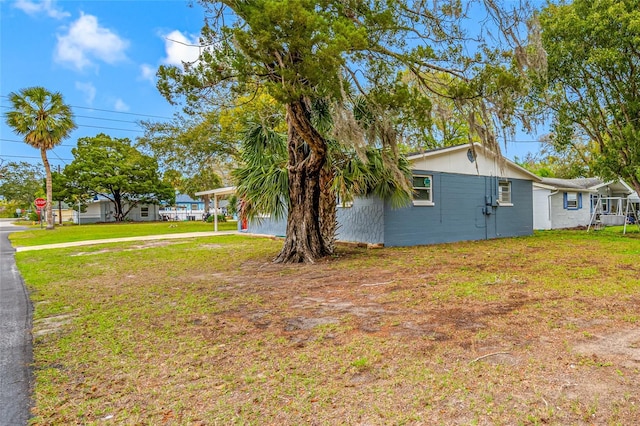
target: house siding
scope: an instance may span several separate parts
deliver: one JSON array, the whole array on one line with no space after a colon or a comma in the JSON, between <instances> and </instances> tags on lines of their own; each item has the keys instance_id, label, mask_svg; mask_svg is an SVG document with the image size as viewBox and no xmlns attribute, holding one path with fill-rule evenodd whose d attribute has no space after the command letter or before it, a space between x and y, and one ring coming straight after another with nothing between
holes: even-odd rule
<instances>
[{"instance_id":1,"label":"house siding","mask_svg":"<svg viewBox=\"0 0 640 426\"><path fill-rule=\"evenodd\" d=\"M549 202L549 197L552 193L551 190L543 188L533 188L533 215L534 213L533 225L535 230L547 230L552 229L551 212Z\"/></svg>"},{"instance_id":2,"label":"house siding","mask_svg":"<svg viewBox=\"0 0 640 426\"><path fill-rule=\"evenodd\" d=\"M489 176L480 176L435 172L427 170L414 170L414 174L425 174L433 176L433 206L412 206L395 209L385 204L384 219L384 246L409 246L469 240L474 240L527 235L533 234L532 194L532 181L510 178L512 206L501 206L496 203L498 192L498 178Z\"/></svg>"},{"instance_id":3,"label":"house siding","mask_svg":"<svg viewBox=\"0 0 640 426\"><path fill-rule=\"evenodd\" d=\"M271 217L258 218L250 221L249 220L247 232L264 235L281 236L285 236L286 234L287 219L285 214L285 217L278 220ZM241 231L241 227L242 221L238 220L238 230Z\"/></svg>"},{"instance_id":4,"label":"house siding","mask_svg":"<svg viewBox=\"0 0 640 426\"><path fill-rule=\"evenodd\" d=\"M589 224L591 216L590 209L590 198L588 193L582 193L582 206L578 209L569 209L565 208L564 195L567 191L560 191L550 197L552 215L552 219L551 229L558 229L571 228L581 226L586 226Z\"/></svg>"},{"instance_id":5,"label":"house siding","mask_svg":"<svg viewBox=\"0 0 640 426\"><path fill-rule=\"evenodd\" d=\"M338 225L338 229L336 233L336 240L346 242L356 242L376 244L383 243L384 235L383 223L384 217L384 202L378 198L356 198L353 202L353 207L338 207L336 212ZM285 215L285 218L278 220L269 217L251 220L248 225L248 232L257 234L279 236L286 236L286 230L287 220ZM241 230L241 221L239 221L238 230Z\"/></svg>"},{"instance_id":6,"label":"house siding","mask_svg":"<svg viewBox=\"0 0 640 426\"><path fill-rule=\"evenodd\" d=\"M353 206L344 208L340 207L337 208L337 217L338 227L336 238L338 241L351 242L357 242L375 244L380 244L384 243L384 202L380 199L376 197L370 197L368 198L357 198L353 200Z\"/></svg>"}]
</instances>

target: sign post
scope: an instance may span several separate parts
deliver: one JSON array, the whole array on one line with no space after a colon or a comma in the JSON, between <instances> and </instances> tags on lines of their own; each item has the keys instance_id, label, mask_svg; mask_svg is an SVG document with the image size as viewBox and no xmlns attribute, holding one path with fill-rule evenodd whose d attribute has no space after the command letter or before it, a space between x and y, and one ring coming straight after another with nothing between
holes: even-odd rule
<instances>
[{"instance_id":1,"label":"sign post","mask_svg":"<svg viewBox=\"0 0 640 426\"><path fill-rule=\"evenodd\" d=\"M40 224L42 229L42 216L41 212L43 208L47 206L47 200L43 198L37 198L34 200L34 204L38 213Z\"/></svg>"}]
</instances>

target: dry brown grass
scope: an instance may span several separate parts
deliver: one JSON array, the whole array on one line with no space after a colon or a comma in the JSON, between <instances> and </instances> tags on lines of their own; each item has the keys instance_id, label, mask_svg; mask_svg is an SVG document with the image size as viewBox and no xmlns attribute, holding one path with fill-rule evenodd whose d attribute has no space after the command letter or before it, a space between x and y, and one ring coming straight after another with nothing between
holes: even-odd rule
<instances>
[{"instance_id":1,"label":"dry brown grass","mask_svg":"<svg viewBox=\"0 0 640 426\"><path fill-rule=\"evenodd\" d=\"M410 248L370 250L341 246L336 257L314 265L283 266L270 264L280 245L276 240L220 237L135 251L132 244L116 246L59 250L48 254L20 253L20 265L34 293L38 318L70 314L58 329L36 338L36 391L35 424L275 424L286 425L311 424L461 424L508 425L523 424L628 425L640 423L638 387L640 380L640 238L566 231L537 234L533 237ZM47 282L36 275L44 267L51 271Z\"/></svg>"}]
</instances>

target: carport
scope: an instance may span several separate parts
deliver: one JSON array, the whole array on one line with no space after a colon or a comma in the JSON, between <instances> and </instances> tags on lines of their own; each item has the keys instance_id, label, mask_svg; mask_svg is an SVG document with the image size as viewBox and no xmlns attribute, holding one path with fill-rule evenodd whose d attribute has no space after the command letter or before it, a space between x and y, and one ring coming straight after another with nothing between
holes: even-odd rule
<instances>
[{"instance_id":1,"label":"carport","mask_svg":"<svg viewBox=\"0 0 640 426\"><path fill-rule=\"evenodd\" d=\"M218 232L218 198L229 195L235 194L236 190L236 187L225 187L204 191L194 193L197 196L208 198L212 197L214 205L214 231Z\"/></svg>"}]
</instances>

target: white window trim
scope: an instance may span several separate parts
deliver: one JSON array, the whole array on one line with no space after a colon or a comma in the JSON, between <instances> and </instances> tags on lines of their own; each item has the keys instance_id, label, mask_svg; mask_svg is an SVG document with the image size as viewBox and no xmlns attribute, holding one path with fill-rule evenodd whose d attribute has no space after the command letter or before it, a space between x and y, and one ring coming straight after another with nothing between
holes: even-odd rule
<instances>
[{"instance_id":1,"label":"white window trim","mask_svg":"<svg viewBox=\"0 0 640 426\"><path fill-rule=\"evenodd\" d=\"M412 200L413 205L416 206L434 206L435 204L433 201L433 192L434 188L433 181L433 177L432 175L424 174L417 174L412 177L421 177L425 178L427 177L429 178L431 183L430 192L430 196L431 200ZM411 189L418 190L425 190L420 187L414 187Z\"/></svg>"},{"instance_id":2,"label":"white window trim","mask_svg":"<svg viewBox=\"0 0 640 426\"><path fill-rule=\"evenodd\" d=\"M511 181L500 181L498 185L500 186L501 182L503 185L504 183L508 184L509 190L509 196L510 200L509 202L505 202L498 199L498 204L501 206L507 207L511 207L515 204L512 203L512 185ZM498 198L500 198L500 196L501 192L499 190Z\"/></svg>"}]
</instances>

